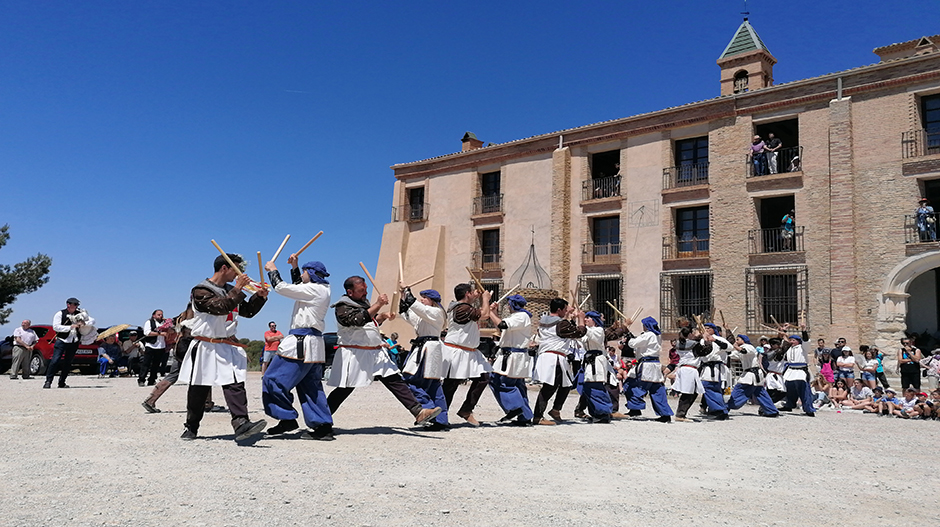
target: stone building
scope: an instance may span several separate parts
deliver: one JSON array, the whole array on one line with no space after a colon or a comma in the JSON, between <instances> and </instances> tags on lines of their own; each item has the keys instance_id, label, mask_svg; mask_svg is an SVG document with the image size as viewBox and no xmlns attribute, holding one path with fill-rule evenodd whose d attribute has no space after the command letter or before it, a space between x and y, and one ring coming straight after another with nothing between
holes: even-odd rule
<instances>
[{"instance_id":1,"label":"stone building","mask_svg":"<svg viewBox=\"0 0 940 527\"><path fill-rule=\"evenodd\" d=\"M453 284L470 280L466 267L475 270L489 287L502 292L512 287L511 274L534 252L548 274L550 288L612 315L608 301L629 315L637 308L659 319L663 327L674 332L678 318L700 313L755 336L767 332L767 324L805 321L813 338L845 336L853 347L872 342L890 351L904 331L937 332L940 249L933 235L935 222L919 232L915 213L921 196L940 207L940 34L877 48L879 63L775 86L773 76L774 57L746 18L718 59L720 97L500 144L485 144L470 132L464 135L460 152L394 166L393 220L385 226L376 278L380 286L391 291L399 273L398 254L402 254L405 282L434 274L417 289L433 287L451 299ZM749 156L753 135L767 140L771 132L782 141L774 172ZM781 221L790 210L796 211L792 234L783 232Z\"/></svg>"}]
</instances>

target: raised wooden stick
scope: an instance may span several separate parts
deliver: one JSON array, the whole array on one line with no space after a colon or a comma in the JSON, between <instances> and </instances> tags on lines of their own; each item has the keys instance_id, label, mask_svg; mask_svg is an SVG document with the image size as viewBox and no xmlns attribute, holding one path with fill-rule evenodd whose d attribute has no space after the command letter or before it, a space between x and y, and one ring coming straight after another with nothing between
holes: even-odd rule
<instances>
[{"instance_id":1,"label":"raised wooden stick","mask_svg":"<svg viewBox=\"0 0 940 527\"><path fill-rule=\"evenodd\" d=\"M402 254L400 251L398 254L399 274L398 278L399 282L402 282L404 277L403 271L403 267Z\"/></svg>"},{"instance_id":2,"label":"raised wooden stick","mask_svg":"<svg viewBox=\"0 0 940 527\"><path fill-rule=\"evenodd\" d=\"M230 258L226 252L218 245L214 239L212 239L211 242L224 258L230 268L236 271L238 275L245 274L240 267L235 264Z\"/></svg>"},{"instance_id":3,"label":"raised wooden stick","mask_svg":"<svg viewBox=\"0 0 940 527\"><path fill-rule=\"evenodd\" d=\"M719 315L721 320L721 325L724 330L727 330L727 326L725 320L725 319L721 310L718 310Z\"/></svg>"},{"instance_id":4,"label":"raised wooden stick","mask_svg":"<svg viewBox=\"0 0 940 527\"><path fill-rule=\"evenodd\" d=\"M778 331L781 327L781 324L777 321L773 315L770 315L770 317L772 321L778 328Z\"/></svg>"},{"instance_id":5,"label":"raised wooden stick","mask_svg":"<svg viewBox=\"0 0 940 527\"><path fill-rule=\"evenodd\" d=\"M620 317L625 321L628 320L626 316L609 301L606 301L607 305Z\"/></svg>"},{"instance_id":6,"label":"raised wooden stick","mask_svg":"<svg viewBox=\"0 0 940 527\"><path fill-rule=\"evenodd\" d=\"M323 234L323 231L320 231L311 239L299 250L295 253L298 256L303 252L318 238Z\"/></svg>"},{"instance_id":7,"label":"raised wooden stick","mask_svg":"<svg viewBox=\"0 0 940 527\"><path fill-rule=\"evenodd\" d=\"M257 256L259 268L259 272L261 279L261 285L263 289L265 286L264 270L262 262L262 257L260 251L257 251Z\"/></svg>"},{"instance_id":8,"label":"raised wooden stick","mask_svg":"<svg viewBox=\"0 0 940 527\"><path fill-rule=\"evenodd\" d=\"M579 304L579 311L581 308L582 310L584 306L590 298L591 296L590 292L585 299Z\"/></svg>"},{"instance_id":9,"label":"raised wooden stick","mask_svg":"<svg viewBox=\"0 0 940 527\"><path fill-rule=\"evenodd\" d=\"M471 276L476 286L481 292L485 290L481 282L476 276L470 269L469 267L465 267L465 268Z\"/></svg>"},{"instance_id":10,"label":"raised wooden stick","mask_svg":"<svg viewBox=\"0 0 940 527\"><path fill-rule=\"evenodd\" d=\"M499 298L496 302L497 304L501 302L507 298L509 296L520 286L516 285Z\"/></svg>"},{"instance_id":11,"label":"raised wooden stick","mask_svg":"<svg viewBox=\"0 0 940 527\"><path fill-rule=\"evenodd\" d=\"M730 336L736 336L736 332L738 328L739 327L736 327L732 329L730 333Z\"/></svg>"},{"instance_id":12,"label":"raised wooden stick","mask_svg":"<svg viewBox=\"0 0 940 527\"><path fill-rule=\"evenodd\" d=\"M288 234L280 245L274 254L274 255L271 260L272 261L276 261L276 260L291 236L292 235Z\"/></svg>"},{"instance_id":13,"label":"raised wooden stick","mask_svg":"<svg viewBox=\"0 0 940 527\"><path fill-rule=\"evenodd\" d=\"M372 276L368 270L362 262L359 262L359 265L366 275L376 293L380 296L383 295L379 289L376 285L374 280Z\"/></svg>"},{"instance_id":14,"label":"raised wooden stick","mask_svg":"<svg viewBox=\"0 0 940 527\"><path fill-rule=\"evenodd\" d=\"M769 329L779 333L782 330L778 327L776 328L763 323L759 324L766 329Z\"/></svg>"},{"instance_id":15,"label":"raised wooden stick","mask_svg":"<svg viewBox=\"0 0 940 527\"><path fill-rule=\"evenodd\" d=\"M393 290L393 295L389 306L390 308L390 314L394 314L396 309L398 308L400 293L399 287L403 280L403 270L402 255L400 251L398 254L399 272L398 279L395 286Z\"/></svg>"},{"instance_id":16,"label":"raised wooden stick","mask_svg":"<svg viewBox=\"0 0 940 527\"><path fill-rule=\"evenodd\" d=\"M704 337L705 334L705 329L702 317L701 315L693 315L693 317L697 325L697 327L700 332Z\"/></svg>"},{"instance_id":17,"label":"raised wooden stick","mask_svg":"<svg viewBox=\"0 0 940 527\"><path fill-rule=\"evenodd\" d=\"M635 321L642 311L643 307L639 307L634 313L632 318L628 320Z\"/></svg>"},{"instance_id":18,"label":"raised wooden stick","mask_svg":"<svg viewBox=\"0 0 940 527\"><path fill-rule=\"evenodd\" d=\"M426 277L407 285L404 287L408 288L412 287L420 283L430 279L433 278L434 274L433 274Z\"/></svg>"}]
</instances>

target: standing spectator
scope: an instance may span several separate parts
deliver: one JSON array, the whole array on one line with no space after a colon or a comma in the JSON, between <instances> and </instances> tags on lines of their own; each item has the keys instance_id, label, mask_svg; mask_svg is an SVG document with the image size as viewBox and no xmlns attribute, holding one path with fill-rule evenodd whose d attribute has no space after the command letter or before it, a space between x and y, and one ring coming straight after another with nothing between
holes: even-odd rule
<instances>
[{"instance_id":1,"label":"standing spectator","mask_svg":"<svg viewBox=\"0 0 940 527\"><path fill-rule=\"evenodd\" d=\"M936 389L938 386L938 380L940 380L940 350L935 349L932 355L924 358L920 361L920 365L925 369L925 374L928 380L929 385L929 389Z\"/></svg>"},{"instance_id":2,"label":"standing spectator","mask_svg":"<svg viewBox=\"0 0 940 527\"><path fill-rule=\"evenodd\" d=\"M921 351L913 345L909 338L903 338L901 341L901 348L898 352L898 368L901 378L901 385L902 389L913 387L918 392L921 386L921 369L920 362L923 358Z\"/></svg>"},{"instance_id":3,"label":"standing spectator","mask_svg":"<svg viewBox=\"0 0 940 527\"><path fill-rule=\"evenodd\" d=\"M23 379L30 379L30 365L33 348L38 339L34 331L30 328L31 322L29 319L22 321L21 326L15 330L13 335L14 341L12 361L10 372L10 379L15 381L18 377L18 372L22 366Z\"/></svg>"},{"instance_id":4,"label":"standing spectator","mask_svg":"<svg viewBox=\"0 0 940 527\"><path fill-rule=\"evenodd\" d=\"M263 375L277 351L280 343L284 336L276 327L276 323L272 320L268 325L269 330L264 333L264 339L265 343L262 358L261 371Z\"/></svg>"},{"instance_id":5,"label":"standing spectator","mask_svg":"<svg viewBox=\"0 0 940 527\"><path fill-rule=\"evenodd\" d=\"M767 165L769 169L770 174L778 174L778 152L782 147L782 141L774 135L771 131L768 135L768 140L765 145L765 153Z\"/></svg>"},{"instance_id":6,"label":"standing spectator","mask_svg":"<svg viewBox=\"0 0 940 527\"><path fill-rule=\"evenodd\" d=\"M829 349L825 349L818 358L819 374L824 377L827 382L831 384L835 381L834 368L835 363L831 358Z\"/></svg>"},{"instance_id":7,"label":"standing spectator","mask_svg":"<svg viewBox=\"0 0 940 527\"><path fill-rule=\"evenodd\" d=\"M841 355L837 359L837 364L836 379L846 379L846 384L855 378L854 372L856 366L856 362L851 349L848 345L841 348Z\"/></svg>"},{"instance_id":8,"label":"standing spectator","mask_svg":"<svg viewBox=\"0 0 940 527\"><path fill-rule=\"evenodd\" d=\"M753 165L753 176L760 176L765 175L766 171L765 143L764 143L759 135L755 135L750 148L751 161Z\"/></svg>"},{"instance_id":9,"label":"standing spectator","mask_svg":"<svg viewBox=\"0 0 940 527\"><path fill-rule=\"evenodd\" d=\"M861 369L861 379L863 383L871 389L874 389L876 385L876 378L879 361L874 357L874 352L870 349L864 352L865 362Z\"/></svg>"},{"instance_id":10,"label":"standing spectator","mask_svg":"<svg viewBox=\"0 0 940 527\"><path fill-rule=\"evenodd\" d=\"M52 327L56 334L56 339L52 358L47 368L46 380L42 388L47 389L51 388L52 381L57 371L60 370L58 388L69 388L65 381L71 369L71 364L82 338L81 328L94 325L94 320L83 310L79 309L80 301L76 298L72 297L67 300L67 308L54 313Z\"/></svg>"},{"instance_id":11,"label":"standing spectator","mask_svg":"<svg viewBox=\"0 0 940 527\"><path fill-rule=\"evenodd\" d=\"M795 226L795 209L790 209L792 210L781 219L781 227L782 249L785 251L790 251L794 250Z\"/></svg>"},{"instance_id":12,"label":"standing spectator","mask_svg":"<svg viewBox=\"0 0 940 527\"><path fill-rule=\"evenodd\" d=\"M916 227L918 228L920 242L937 241L936 230L936 216L933 207L929 205L929 201L925 198L921 198L918 203L918 207L915 212Z\"/></svg>"},{"instance_id":13,"label":"standing spectator","mask_svg":"<svg viewBox=\"0 0 940 527\"><path fill-rule=\"evenodd\" d=\"M166 354L166 344L165 340L167 325L164 324L164 316L162 310L157 309L152 314L151 318L145 322L143 331L145 336L143 340L145 346L143 359L138 380L138 385L142 387L146 384L152 386L156 384L156 379L160 366L163 361L163 355ZM149 381L147 378L149 372Z\"/></svg>"},{"instance_id":14,"label":"standing spectator","mask_svg":"<svg viewBox=\"0 0 940 527\"><path fill-rule=\"evenodd\" d=\"M884 353L880 351L881 350L873 346L872 350L876 359L878 362L878 366L876 372L876 377L877 379L885 389L890 387L885 374L883 365Z\"/></svg>"},{"instance_id":15,"label":"standing spectator","mask_svg":"<svg viewBox=\"0 0 940 527\"><path fill-rule=\"evenodd\" d=\"M825 338L817 338L817 347L814 351L814 355L818 361L823 352L828 354L832 351L826 347Z\"/></svg>"}]
</instances>

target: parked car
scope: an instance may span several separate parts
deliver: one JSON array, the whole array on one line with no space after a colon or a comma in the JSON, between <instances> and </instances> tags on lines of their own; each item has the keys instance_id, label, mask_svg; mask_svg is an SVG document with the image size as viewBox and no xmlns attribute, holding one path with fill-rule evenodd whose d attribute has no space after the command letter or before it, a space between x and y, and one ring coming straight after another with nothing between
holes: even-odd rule
<instances>
[{"instance_id":1,"label":"parked car","mask_svg":"<svg viewBox=\"0 0 940 527\"><path fill-rule=\"evenodd\" d=\"M32 356L29 364L31 375L44 375L48 364L52 358L56 335L51 325L34 325L30 328L36 333L38 340L34 347ZM80 369L83 373L92 374L98 372L97 357L97 345L80 345L72 362L72 367ZM13 336L4 340L0 348L0 363L5 371L11 366L12 358Z\"/></svg>"}]
</instances>

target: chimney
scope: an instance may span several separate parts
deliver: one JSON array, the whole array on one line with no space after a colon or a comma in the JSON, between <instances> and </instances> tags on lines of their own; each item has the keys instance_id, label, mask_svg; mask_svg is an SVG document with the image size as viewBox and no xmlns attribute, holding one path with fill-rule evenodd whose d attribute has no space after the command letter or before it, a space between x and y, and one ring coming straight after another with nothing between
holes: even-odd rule
<instances>
[{"instance_id":1,"label":"chimney","mask_svg":"<svg viewBox=\"0 0 940 527\"><path fill-rule=\"evenodd\" d=\"M461 141L462 143L462 147L461 151L464 152L483 147L483 142L478 139L474 133L468 131L464 135Z\"/></svg>"}]
</instances>

